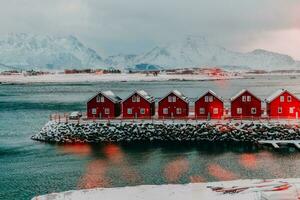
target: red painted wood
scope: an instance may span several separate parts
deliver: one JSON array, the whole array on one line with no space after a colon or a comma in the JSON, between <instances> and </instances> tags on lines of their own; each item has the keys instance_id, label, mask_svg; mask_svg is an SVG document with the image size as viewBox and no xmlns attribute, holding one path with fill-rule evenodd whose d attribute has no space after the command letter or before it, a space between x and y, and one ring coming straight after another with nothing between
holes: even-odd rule
<instances>
[{"instance_id":1,"label":"red painted wood","mask_svg":"<svg viewBox=\"0 0 300 200\"><path fill-rule=\"evenodd\" d=\"M102 94L99 94L97 95L89 101L87 103L87 118L92 119L99 119L101 115L101 118L105 119L117 117L120 113L120 103L115 103L113 102L108 98L104 96L104 102L97 102L97 96ZM109 108L109 114L105 114L105 108ZM96 114L94 114L93 115L92 110L94 107L96 110Z\"/></svg>"},{"instance_id":2,"label":"red painted wood","mask_svg":"<svg viewBox=\"0 0 300 200\"><path fill-rule=\"evenodd\" d=\"M189 106L188 102L185 101L172 92L170 94L159 101L158 106L158 116L161 118L172 118L172 117L176 118L180 118L185 117L189 115ZM168 102L168 98L171 97L175 97L177 101L173 102ZM166 108L168 109L168 113L166 114L163 113L163 109ZM177 108L181 109L181 113L179 115L176 111Z\"/></svg>"},{"instance_id":3,"label":"red painted wood","mask_svg":"<svg viewBox=\"0 0 300 200\"><path fill-rule=\"evenodd\" d=\"M198 118L202 119L206 119L209 117L212 119L221 119L224 113L224 103L220 99L210 92L207 92L207 93L198 99L195 103L195 117ZM205 102L205 99L206 95L209 99L210 95L213 99L212 102ZM200 108L204 108L204 113L200 113ZM218 113L214 113L214 109L218 109Z\"/></svg>"}]
</instances>

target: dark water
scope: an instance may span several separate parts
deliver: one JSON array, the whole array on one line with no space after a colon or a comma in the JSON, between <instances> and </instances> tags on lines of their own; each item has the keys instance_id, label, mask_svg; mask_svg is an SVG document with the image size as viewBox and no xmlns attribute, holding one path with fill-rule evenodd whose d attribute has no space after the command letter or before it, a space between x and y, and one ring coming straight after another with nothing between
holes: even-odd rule
<instances>
[{"instance_id":1,"label":"dark water","mask_svg":"<svg viewBox=\"0 0 300 200\"><path fill-rule=\"evenodd\" d=\"M273 78L262 78L242 80L220 81L179 82L123 83L63 84L0 85L0 199L29 199L36 195L75 189L99 187L109 187L144 184L185 183L194 182L254 178L277 178L300 177L300 154L297 150L289 148L279 152L258 149L252 146L239 145L199 144L146 144L124 145L109 144L95 145L67 145L63 146L46 144L30 140L30 136L41 128L47 121L52 112L66 112L85 109L85 102L92 95L100 90L111 89L122 97L126 97L133 89L143 89L158 97L163 97L170 89L179 89L188 96L195 98L208 89L212 89L226 99L243 88L249 88L263 99L278 88L288 88L300 95L300 77L293 79L281 76Z\"/></svg>"}]
</instances>

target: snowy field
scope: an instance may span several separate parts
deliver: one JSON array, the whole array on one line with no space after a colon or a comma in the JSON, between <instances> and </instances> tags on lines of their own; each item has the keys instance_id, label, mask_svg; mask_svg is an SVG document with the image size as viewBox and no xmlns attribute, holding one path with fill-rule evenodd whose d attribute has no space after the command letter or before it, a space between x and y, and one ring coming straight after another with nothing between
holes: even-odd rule
<instances>
[{"instance_id":1,"label":"snowy field","mask_svg":"<svg viewBox=\"0 0 300 200\"><path fill-rule=\"evenodd\" d=\"M121 199L126 200L194 200L261 200L297 200L300 196L300 179L276 179L274 180L242 180L208 183L192 183L184 185L145 185L128 187L112 188L101 188L84 190L70 191L59 193L54 193L42 196L38 196L32 199L34 200L76 200L85 199L94 200L98 199L109 200L117 200Z\"/></svg>"},{"instance_id":2,"label":"snowy field","mask_svg":"<svg viewBox=\"0 0 300 200\"><path fill-rule=\"evenodd\" d=\"M43 82L48 83L81 82L99 82L122 81L158 81L179 80L216 80L231 79L244 78L240 76L218 76L216 77L204 75L173 75L161 74L157 76L135 73L137 74L127 74L123 73L121 74L106 74L102 75L90 74L51 74L35 76L11 75L0 75L0 82L5 83L39 83Z\"/></svg>"}]
</instances>

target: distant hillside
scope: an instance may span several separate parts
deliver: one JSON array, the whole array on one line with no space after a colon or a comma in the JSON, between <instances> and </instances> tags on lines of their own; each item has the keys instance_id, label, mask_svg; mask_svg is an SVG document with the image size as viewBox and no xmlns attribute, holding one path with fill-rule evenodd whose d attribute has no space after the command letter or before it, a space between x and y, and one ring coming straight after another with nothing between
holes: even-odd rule
<instances>
[{"instance_id":1,"label":"distant hillside","mask_svg":"<svg viewBox=\"0 0 300 200\"><path fill-rule=\"evenodd\" d=\"M102 59L95 51L87 47L83 44L74 36L60 37L43 35L21 34L12 34L0 37L0 63L6 66L10 66L14 68L27 70L30 69L44 69L53 70L69 68L105 68L107 64Z\"/></svg>"}]
</instances>

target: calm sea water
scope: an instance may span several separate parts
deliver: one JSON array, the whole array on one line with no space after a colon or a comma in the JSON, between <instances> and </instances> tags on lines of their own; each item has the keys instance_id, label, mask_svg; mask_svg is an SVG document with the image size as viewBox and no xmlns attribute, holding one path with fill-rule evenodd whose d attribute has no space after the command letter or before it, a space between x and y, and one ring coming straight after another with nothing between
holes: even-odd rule
<instances>
[{"instance_id":1,"label":"calm sea water","mask_svg":"<svg viewBox=\"0 0 300 200\"><path fill-rule=\"evenodd\" d=\"M289 76L279 76L277 77L263 77L254 79L238 80L213 81L157 82L90 83L76 84L39 84L17 85L0 85L0 199L29 199L36 195L54 192L77 189L99 187L112 187L129 185L148 184L182 183L253 178L277 178L300 177L300 153L296 150L292 149L276 152L269 150L260 150L251 146L209 145L205 144L199 145L178 144L120 145L113 144L99 145L51 145L30 140L30 136L38 131L47 121L52 112L68 112L76 110L85 110L85 101L98 91L110 89L122 97L126 97L135 89L144 89L156 97L162 97L172 89L178 89L190 97L195 98L207 90L212 89L226 99L233 95L241 89L248 88L263 99L278 88L288 88L300 95L300 77L291 80Z\"/></svg>"}]
</instances>

